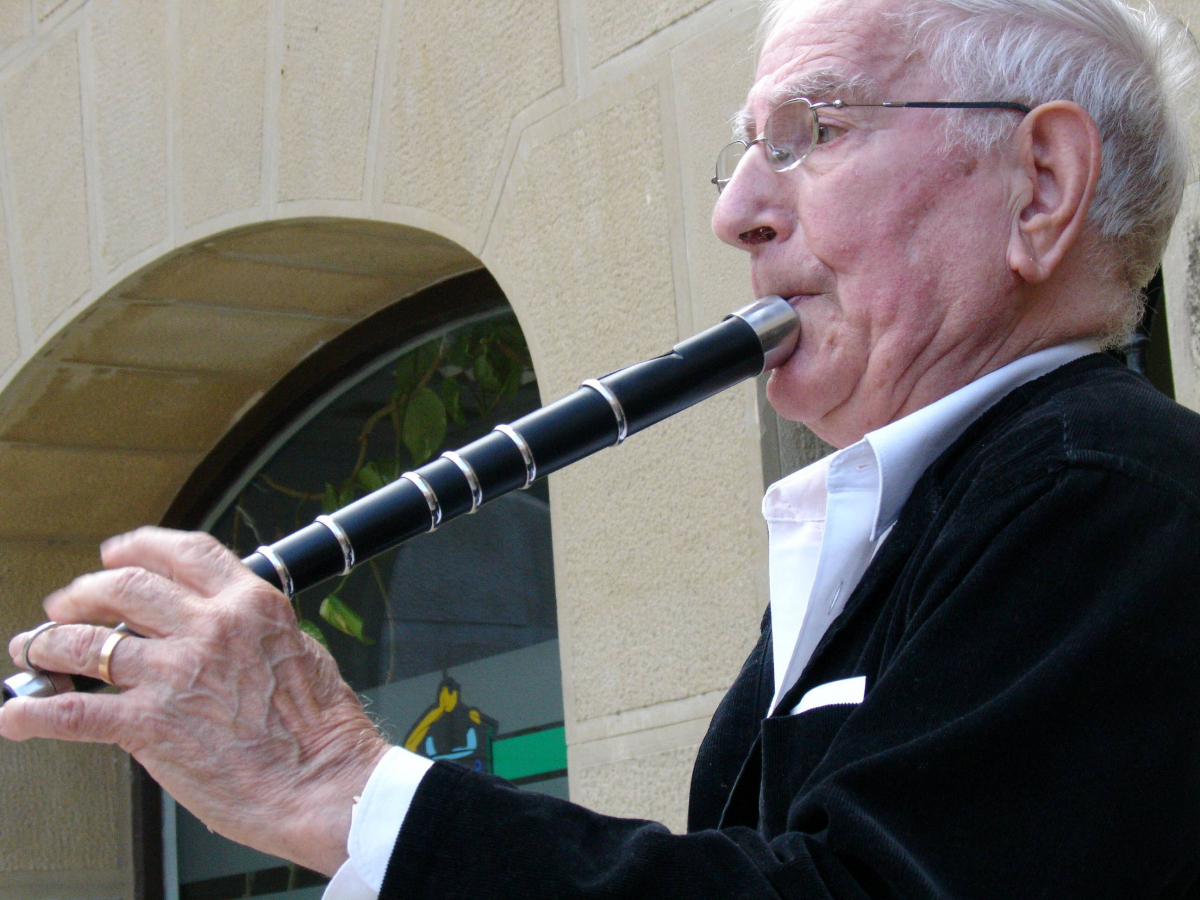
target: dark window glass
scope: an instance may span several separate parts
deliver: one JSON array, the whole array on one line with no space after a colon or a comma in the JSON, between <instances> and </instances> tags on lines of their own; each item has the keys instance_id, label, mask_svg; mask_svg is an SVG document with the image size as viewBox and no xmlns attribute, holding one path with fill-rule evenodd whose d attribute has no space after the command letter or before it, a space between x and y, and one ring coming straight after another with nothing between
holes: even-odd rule
<instances>
[{"instance_id":1,"label":"dark window glass","mask_svg":"<svg viewBox=\"0 0 1200 900\"><path fill-rule=\"evenodd\" d=\"M530 789L566 796L566 771L548 498L544 482L510 495L359 566L349 575L305 590L293 600L303 628L330 648L349 683L361 694L391 740L419 754L498 774ZM324 398L281 436L231 491L212 518L210 531L242 556L311 522L316 515L339 508L430 460L540 406L540 397L524 338L510 310L464 319L382 358ZM226 898L265 895L319 897L323 878L213 836L183 809L175 809L180 898Z\"/></svg>"}]
</instances>

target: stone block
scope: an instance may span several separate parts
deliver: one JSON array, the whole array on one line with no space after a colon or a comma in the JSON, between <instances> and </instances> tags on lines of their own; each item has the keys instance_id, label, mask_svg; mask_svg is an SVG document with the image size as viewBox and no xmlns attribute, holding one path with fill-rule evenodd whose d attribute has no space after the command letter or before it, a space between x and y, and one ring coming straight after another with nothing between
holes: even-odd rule
<instances>
[{"instance_id":1,"label":"stone block","mask_svg":"<svg viewBox=\"0 0 1200 900\"><path fill-rule=\"evenodd\" d=\"M10 636L46 621L40 602L51 592L65 585L76 577L101 568L98 546L96 542L36 541L0 541L0 581L4 586L3 596L0 600L0 647L6 648ZM7 678L16 671L5 653L0 656L0 677Z\"/></svg>"},{"instance_id":2,"label":"stone block","mask_svg":"<svg viewBox=\"0 0 1200 900\"><path fill-rule=\"evenodd\" d=\"M725 393L629 439L622 447L596 456L552 476L551 490L562 498L555 511L556 577L561 598L559 617L569 619L571 663L569 669L576 719L586 720L727 688L756 639L762 610L754 579L761 536L757 508L761 496L748 470L746 447L755 437L745 409L749 388Z\"/></svg>"},{"instance_id":3,"label":"stone block","mask_svg":"<svg viewBox=\"0 0 1200 900\"><path fill-rule=\"evenodd\" d=\"M279 200L319 198L358 200L362 193L382 0L289 0L285 8L285 46L279 119L280 125Z\"/></svg>"},{"instance_id":4,"label":"stone block","mask_svg":"<svg viewBox=\"0 0 1200 900\"><path fill-rule=\"evenodd\" d=\"M75 900L135 900L135 893L132 869L128 868L117 872L99 872L92 870L56 870L52 872L25 872L7 873L0 871L0 900L62 900L65 896Z\"/></svg>"},{"instance_id":5,"label":"stone block","mask_svg":"<svg viewBox=\"0 0 1200 900\"><path fill-rule=\"evenodd\" d=\"M34 742L7 745L0 757L0 776L6 785L4 806L0 821L6 839L0 853L0 872L53 872L57 870L83 868L93 870L98 880L111 880L104 875L129 869L128 828L113 827L128 822L129 794L128 757L118 749L104 745Z\"/></svg>"},{"instance_id":6,"label":"stone block","mask_svg":"<svg viewBox=\"0 0 1200 900\"><path fill-rule=\"evenodd\" d=\"M99 540L161 519L176 492L201 458L194 455L158 454L10 443L0 443L0 481L12 488L0 495L0 539Z\"/></svg>"},{"instance_id":7,"label":"stone block","mask_svg":"<svg viewBox=\"0 0 1200 900\"><path fill-rule=\"evenodd\" d=\"M294 266L273 262L229 256L204 250L193 250L184 253L130 281L122 290L122 296L136 299L179 300L235 308L297 313L343 319L358 319L428 283L420 276L381 277Z\"/></svg>"},{"instance_id":8,"label":"stone block","mask_svg":"<svg viewBox=\"0 0 1200 900\"><path fill-rule=\"evenodd\" d=\"M4 93L11 146L16 215L20 224L21 244L33 335L40 335L50 323L86 291L91 281L87 204L84 168L79 69L76 34L70 31L11 80Z\"/></svg>"},{"instance_id":9,"label":"stone block","mask_svg":"<svg viewBox=\"0 0 1200 900\"><path fill-rule=\"evenodd\" d=\"M589 0L587 7L589 42L589 64L595 67L705 5L710 0L647 0L637 3L630 3L625 0Z\"/></svg>"},{"instance_id":10,"label":"stone block","mask_svg":"<svg viewBox=\"0 0 1200 900\"><path fill-rule=\"evenodd\" d=\"M4 890L15 873L43 874L51 881L55 872L92 869L94 882L113 881L112 873L127 870L128 769L125 754L110 747L36 742L3 745L0 749L0 778L6 786L4 803L0 807L0 874L0 896L8 896ZM0 545L0 584L5 585L0 605L0 646L7 646L8 638L45 620L40 603L45 596L77 576L101 567L96 543L2 541ZM0 667L0 678L7 678L16 671L4 653ZM15 896L37 896L31 885Z\"/></svg>"},{"instance_id":11,"label":"stone block","mask_svg":"<svg viewBox=\"0 0 1200 900\"><path fill-rule=\"evenodd\" d=\"M557 0L499 0L483 4L467 0L447 0L439 5L437 14L398 16L393 80L385 111L388 140L383 150L383 197L388 202L427 209L472 228L479 222L500 165L511 120L519 112L563 83Z\"/></svg>"},{"instance_id":12,"label":"stone block","mask_svg":"<svg viewBox=\"0 0 1200 900\"><path fill-rule=\"evenodd\" d=\"M570 685L579 721L726 688L757 635L759 608L751 562L758 534L751 525L760 496L749 471L747 448L758 444L751 387L709 401L632 439L622 446L552 476L560 621L569 618ZM543 396L552 398L575 388L581 380L664 351L678 340L657 89L651 88L620 99L607 108L564 120L559 133L532 134L497 217L498 245L484 259L494 265L530 339Z\"/></svg>"},{"instance_id":13,"label":"stone block","mask_svg":"<svg viewBox=\"0 0 1200 900\"><path fill-rule=\"evenodd\" d=\"M164 0L103 0L92 5L92 35L95 71L95 98L102 232L101 255L109 271L131 256L166 237L168 228L166 86L167 82L166 7Z\"/></svg>"},{"instance_id":14,"label":"stone block","mask_svg":"<svg viewBox=\"0 0 1200 900\"><path fill-rule=\"evenodd\" d=\"M727 691L724 687L718 690L656 705L624 711L615 715L573 722L567 733L573 765L583 766L698 743L702 738L714 713Z\"/></svg>"},{"instance_id":15,"label":"stone block","mask_svg":"<svg viewBox=\"0 0 1200 900\"><path fill-rule=\"evenodd\" d=\"M433 281L478 268L481 264L475 257L455 243L430 232L389 223L363 220L308 220L259 225L225 234L203 243L205 249L318 268L389 277L406 277L422 275Z\"/></svg>"},{"instance_id":16,"label":"stone block","mask_svg":"<svg viewBox=\"0 0 1200 900\"><path fill-rule=\"evenodd\" d=\"M146 301L107 301L92 307L53 348L53 358L58 360L171 371L222 373L267 383L276 380L310 352L340 334L346 323L329 319Z\"/></svg>"},{"instance_id":17,"label":"stone block","mask_svg":"<svg viewBox=\"0 0 1200 900\"><path fill-rule=\"evenodd\" d=\"M39 22L43 21L69 2L69 0L36 0L36 9Z\"/></svg>"},{"instance_id":18,"label":"stone block","mask_svg":"<svg viewBox=\"0 0 1200 900\"><path fill-rule=\"evenodd\" d=\"M14 304L14 297L7 238L7 224L0 215L0 371L8 368L19 356L19 345Z\"/></svg>"},{"instance_id":19,"label":"stone block","mask_svg":"<svg viewBox=\"0 0 1200 900\"><path fill-rule=\"evenodd\" d=\"M29 6L27 0L0 0L0 52L5 51L19 40L29 34L31 29L29 18Z\"/></svg>"},{"instance_id":20,"label":"stone block","mask_svg":"<svg viewBox=\"0 0 1200 900\"><path fill-rule=\"evenodd\" d=\"M1165 301L1175 393L1178 402L1200 412L1200 188L1193 184L1186 189L1182 209L1174 227L1163 263Z\"/></svg>"},{"instance_id":21,"label":"stone block","mask_svg":"<svg viewBox=\"0 0 1200 900\"><path fill-rule=\"evenodd\" d=\"M691 773L698 745L672 749L636 757L570 770L571 800L599 812L614 816L646 819L663 824L676 834L686 831L688 795Z\"/></svg>"},{"instance_id":22,"label":"stone block","mask_svg":"<svg viewBox=\"0 0 1200 900\"><path fill-rule=\"evenodd\" d=\"M657 89L650 87L591 114L566 112L553 131L526 136L529 143L511 174L495 228L498 244L483 260L504 274L504 285L534 350L539 383L544 396L555 397L574 389L582 378L593 377L642 358L660 353L678 340L661 134Z\"/></svg>"},{"instance_id":23,"label":"stone block","mask_svg":"<svg viewBox=\"0 0 1200 900\"><path fill-rule=\"evenodd\" d=\"M182 3L179 8L180 62L182 84L181 137L183 220L190 225L226 212L248 208L260 202L268 10L268 0L241 0L235 3Z\"/></svg>"},{"instance_id":24,"label":"stone block","mask_svg":"<svg viewBox=\"0 0 1200 900\"><path fill-rule=\"evenodd\" d=\"M749 277L749 254L721 242L712 232L711 216L718 194L711 183L718 151L732 139L730 121L743 104L754 75L753 36L758 14L752 11L731 21L728 26L703 35L678 48L672 59L674 80L689 281L697 330L717 321L728 312L754 299Z\"/></svg>"},{"instance_id":25,"label":"stone block","mask_svg":"<svg viewBox=\"0 0 1200 900\"><path fill-rule=\"evenodd\" d=\"M244 405L266 385L212 374L158 372L76 364L27 366L19 381L7 390L5 407L0 416L0 440L30 443L177 453L206 453L237 419Z\"/></svg>"}]
</instances>

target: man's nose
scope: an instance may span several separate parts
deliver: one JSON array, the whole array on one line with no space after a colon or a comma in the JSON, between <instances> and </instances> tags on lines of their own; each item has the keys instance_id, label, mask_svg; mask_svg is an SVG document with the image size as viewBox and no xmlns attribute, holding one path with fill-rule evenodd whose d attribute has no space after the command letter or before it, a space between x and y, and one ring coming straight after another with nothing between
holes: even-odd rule
<instances>
[{"instance_id":1,"label":"man's nose","mask_svg":"<svg viewBox=\"0 0 1200 900\"><path fill-rule=\"evenodd\" d=\"M712 218L712 230L725 243L748 250L781 238L786 232L786 214L780 180L763 159L761 147L752 147L741 160L732 177L719 196Z\"/></svg>"}]
</instances>

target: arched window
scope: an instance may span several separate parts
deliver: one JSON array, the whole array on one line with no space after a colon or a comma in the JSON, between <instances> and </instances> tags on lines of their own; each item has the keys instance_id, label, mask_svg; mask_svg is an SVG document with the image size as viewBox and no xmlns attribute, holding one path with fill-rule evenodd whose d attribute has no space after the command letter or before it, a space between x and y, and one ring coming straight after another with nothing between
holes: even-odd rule
<instances>
[{"instance_id":1,"label":"arched window","mask_svg":"<svg viewBox=\"0 0 1200 900\"><path fill-rule=\"evenodd\" d=\"M351 574L302 591L293 601L302 627L332 651L344 675L392 741L422 755L492 772L529 788L566 797L566 764L547 488L540 482L358 566ZM421 464L541 405L524 334L497 289L494 300L417 329L394 308L340 340L373 345L354 349L355 371L337 368L337 378L260 444L249 460L224 466L231 474L218 492L219 478L208 478L207 499L186 501L197 521L242 556L393 480ZM221 839L168 800L165 857L167 894L200 900L255 896L319 897L324 878ZM348 349L331 347L325 359L345 357Z\"/></svg>"}]
</instances>

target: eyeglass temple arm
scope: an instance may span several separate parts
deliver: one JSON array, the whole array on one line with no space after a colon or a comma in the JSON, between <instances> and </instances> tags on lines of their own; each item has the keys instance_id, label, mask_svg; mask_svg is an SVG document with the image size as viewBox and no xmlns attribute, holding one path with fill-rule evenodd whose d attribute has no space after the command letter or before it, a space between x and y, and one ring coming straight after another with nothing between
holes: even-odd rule
<instances>
[{"instance_id":1,"label":"eyeglass temple arm","mask_svg":"<svg viewBox=\"0 0 1200 900\"><path fill-rule=\"evenodd\" d=\"M1026 114L1032 112L1031 108L1023 104L1012 102L964 102L942 101L910 101L906 102L884 102L877 105L881 107L892 108L923 108L946 109L1001 109L1017 111Z\"/></svg>"}]
</instances>

